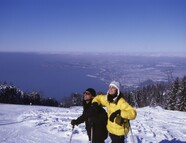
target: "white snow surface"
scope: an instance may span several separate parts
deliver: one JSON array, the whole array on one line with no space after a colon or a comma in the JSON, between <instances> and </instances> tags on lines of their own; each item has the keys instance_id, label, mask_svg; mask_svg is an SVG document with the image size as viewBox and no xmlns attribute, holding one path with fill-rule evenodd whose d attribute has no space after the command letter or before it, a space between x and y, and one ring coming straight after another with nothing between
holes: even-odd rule
<instances>
[{"instance_id":1,"label":"white snow surface","mask_svg":"<svg viewBox=\"0 0 186 143\"><path fill-rule=\"evenodd\" d=\"M69 143L72 132L72 127L70 123L72 119L75 119L82 114L82 107L80 106L68 108L51 107L41 106L9 105L11 104L0 104L0 143ZM132 134L130 131L127 138L127 143L133 143L132 136L133 132L134 142L137 143L186 143L186 112L172 111L165 110L160 107L146 107L142 108L137 108L137 118L131 121ZM88 139L85 128L85 124L83 123L78 126L75 126L74 131L73 129L72 143L88 143ZM105 142L106 143L111 143L109 136Z\"/></svg>"}]
</instances>

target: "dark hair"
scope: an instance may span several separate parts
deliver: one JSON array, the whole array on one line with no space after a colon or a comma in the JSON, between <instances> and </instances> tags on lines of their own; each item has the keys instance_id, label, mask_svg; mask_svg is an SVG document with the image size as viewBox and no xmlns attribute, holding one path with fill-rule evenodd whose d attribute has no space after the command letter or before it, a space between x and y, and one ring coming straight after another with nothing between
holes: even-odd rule
<instances>
[{"instance_id":1,"label":"dark hair","mask_svg":"<svg viewBox=\"0 0 186 143\"><path fill-rule=\"evenodd\" d=\"M87 91L91 93L92 96L96 96L96 92L93 88L90 88L86 89L85 93Z\"/></svg>"}]
</instances>

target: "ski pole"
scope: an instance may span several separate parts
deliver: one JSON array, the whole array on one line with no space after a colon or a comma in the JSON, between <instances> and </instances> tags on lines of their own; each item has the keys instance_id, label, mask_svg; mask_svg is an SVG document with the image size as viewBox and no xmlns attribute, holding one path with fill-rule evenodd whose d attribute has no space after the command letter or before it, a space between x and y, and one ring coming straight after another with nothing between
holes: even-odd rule
<instances>
[{"instance_id":1,"label":"ski pole","mask_svg":"<svg viewBox=\"0 0 186 143\"><path fill-rule=\"evenodd\" d=\"M74 124L72 127L72 130L70 138L70 143L71 143L73 134L74 128Z\"/></svg>"},{"instance_id":2,"label":"ski pole","mask_svg":"<svg viewBox=\"0 0 186 143\"><path fill-rule=\"evenodd\" d=\"M91 126L91 143L93 143L93 126Z\"/></svg>"},{"instance_id":3,"label":"ski pole","mask_svg":"<svg viewBox=\"0 0 186 143\"><path fill-rule=\"evenodd\" d=\"M134 137L130 123L129 121L129 128L131 129L129 129L131 133L132 137L132 142L135 143Z\"/></svg>"},{"instance_id":4,"label":"ski pole","mask_svg":"<svg viewBox=\"0 0 186 143\"><path fill-rule=\"evenodd\" d=\"M127 135L125 129L125 122L124 124L124 143L127 143Z\"/></svg>"}]
</instances>

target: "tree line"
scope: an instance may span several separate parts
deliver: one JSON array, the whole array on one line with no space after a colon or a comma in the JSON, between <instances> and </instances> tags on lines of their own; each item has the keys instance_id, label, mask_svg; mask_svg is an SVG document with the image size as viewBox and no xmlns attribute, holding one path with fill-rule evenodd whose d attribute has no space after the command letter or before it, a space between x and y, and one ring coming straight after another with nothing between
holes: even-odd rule
<instances>
[{"instance_id":1,"label":"tree line","mask_svg":"<svg viewBox=\"0 0 186 143\"><path fill-rule=\"evenodd\" d=\"M17 104L31 105L35 105L52 106L58 106L58 101L53 98L47 98L41 97L41 95L37 92L25 92L19 89L15 86L11 84L7 84L5 81L4 83L0 84L0 103Z\"/></svg>"},{"instance_id":2,"label":"tree line","mask_svg":"<svg viewBox=\"0 0 186 143\"><path fill-rule=\"evenodd\" d=\"M152 83L142 87L131 90L125 91L123 89L122 93L123 97L133 106L137 108L148 106L160 106L165 109L170 110L186 111L186 76L182 77L184 78L177 78L174 80L170 82L166 82ZM74 106L81 106L82 104L82 96L84 95L77 93L73 93L69 96L63 97L62 101L60 102L53 98L45 98L41 96L38 92L24 92L21 90L12 85L9 85L5 83L4 84L0 84L0 103L24 104L28 105L29 104L39 105L67 107ZM102 93L100 92L101 93L96 93L98 94Z\"/></svg>"},{"instance_id":3,"label":"tree line","mask_svg":"<svg viewBox=\"0 0 186 143\"><path fill-rule=\"evenodd\" d=\"M132 105L138 108L138 107L153 106L160 106L165 109L169 110L186 111L186 76L182 77L184 78L177 78L171 82L168 83L164 82L156 83L149 85L147 85L141 88L136 89L132 91L124 92L123 95L126 100Z\"/></svg>"},{"instance_id":4,"label":"tree line","mask_svg":"<svg viewBox=\"0 0 186 143\"><path fill-rule=\"evenodd\" d=\"M176 79L169 82L159 82L148 84L142 87L137 88L132 90L124 91L123 89L122 93L122 96L133 106L137 108L148 106L154 107L156 106L160 106L165 109L169 110L186 111L186 76L182 77L184 78L176 78ZM82 105L82 103L80 102L82 98L82 95L75 93L77 94L73 94L69 97L66 97L64 101L63 99L63 105L66 106Z\"/></svg>"}]
</instances>

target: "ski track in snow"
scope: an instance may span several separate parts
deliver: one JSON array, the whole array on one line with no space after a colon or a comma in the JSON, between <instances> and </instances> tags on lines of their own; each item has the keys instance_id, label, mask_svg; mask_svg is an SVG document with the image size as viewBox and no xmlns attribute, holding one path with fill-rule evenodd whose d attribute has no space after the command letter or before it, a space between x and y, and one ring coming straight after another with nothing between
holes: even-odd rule
<instances>
[{"instance_id":1,"label":"ski track in snow","mask_svg":"<svg viewBox=\"0 0 186 143\"><path fill-rule=\"evenodd\" d=\"M14 105L4 104L0 104L0 143L63 143L69 143L72 131L72 127L70 123L72 119L75 119L81 115L82 111L82 107L60 108L54 107L34 106ZM135 143L186 143L186 112L171 111L165 110L159 107L151 108L147 107L137 109L137 118L131 121L131 126L134 137ZM72 143L88 143L88 139L85 128L85 124L80 124L79 126L75 126L73 133ZM132 136L130 131L127 138L127 143L132 143ZM110 138L108 137L105 143L111 143Z\"/></svg>"}]
</instances>

